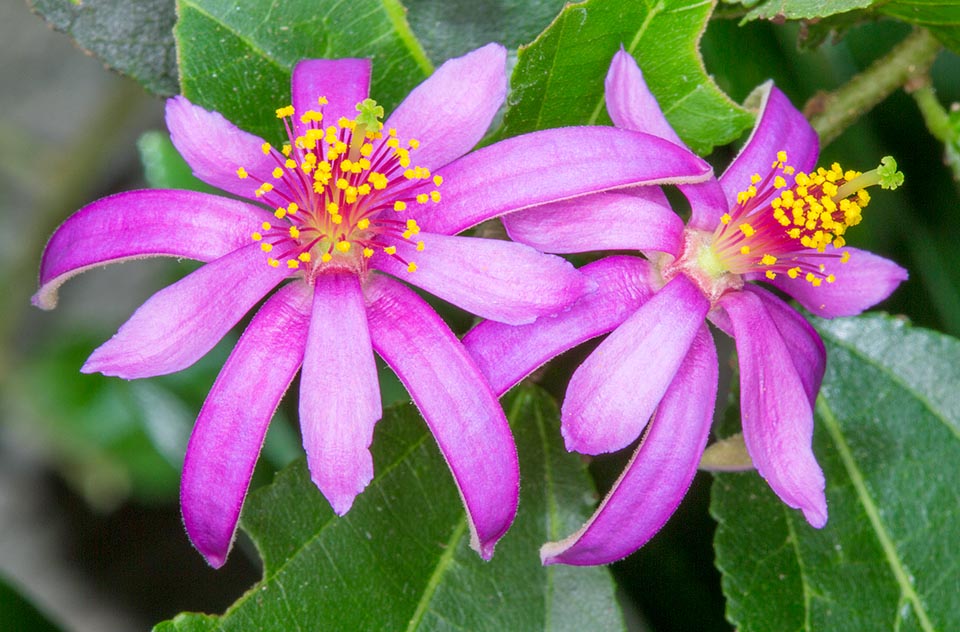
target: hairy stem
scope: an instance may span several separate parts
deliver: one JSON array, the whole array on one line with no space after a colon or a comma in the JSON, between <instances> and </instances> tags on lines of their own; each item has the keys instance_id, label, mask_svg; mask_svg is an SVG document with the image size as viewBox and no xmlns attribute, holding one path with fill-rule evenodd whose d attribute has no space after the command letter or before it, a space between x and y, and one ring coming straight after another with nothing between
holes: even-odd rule
<instances>
[{"instance_id":1,"label":"hairy stem","mask_svg":"<svg viewBox=\"0 0 960 632\"><path fill-rule=\"evenodd\" d=\"M926 29L917 29L886 55L875 62L836 91L813 98L806 108L811 124L820 136L823 145L827 145L856 120L912 78L926 73L942 46Z\"/></svg>"}]
</instances>

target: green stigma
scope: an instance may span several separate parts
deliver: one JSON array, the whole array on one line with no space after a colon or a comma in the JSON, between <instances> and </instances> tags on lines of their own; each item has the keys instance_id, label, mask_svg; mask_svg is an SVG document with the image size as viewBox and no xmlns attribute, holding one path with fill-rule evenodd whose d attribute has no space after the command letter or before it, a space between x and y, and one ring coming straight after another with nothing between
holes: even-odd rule
<instances>
[{"instance_id":1,"label":"green stigma","mask_svg":"<svg viewBox=\"0 0 960 632\"><path fill-rule=\"evenodd\" d=\"M371 98L367 98L356 105L356 109L359 113L355 120L357 126L362 126L367 130L378 132L382 128L382 124L381 120L384 115L384 108Z\"/></svg>"},{"instance_id":2,"label":"green stigma","mask_svg":"<svg viewBox=\"0 0 960 632\"><path fill-rule=\"evenodd\" d=\"M904 174L897 170L897 164L895 160L892 156L886 156L881 159L881 164L876 170L880 179L879 183L882 189L894 190L904 183Z\"/></svg>"}]
</instances>

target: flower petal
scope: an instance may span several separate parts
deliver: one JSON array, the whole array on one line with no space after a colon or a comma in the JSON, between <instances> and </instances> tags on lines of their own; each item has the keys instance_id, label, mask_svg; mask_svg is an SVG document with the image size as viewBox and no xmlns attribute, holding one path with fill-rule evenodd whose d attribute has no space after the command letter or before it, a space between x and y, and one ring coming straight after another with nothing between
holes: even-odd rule
<instances>
[{"instance_id":1,"label":"flower petal","mask_svg":"<svg viewBox=\"0 0 960 632\"><path fill-rule=\"evenodd\" d=\"M679 188L690 204L691 210L688 226L690 228L712 232L720 225L721 217L730 210L724 190L716 179L710 179L701 183L682 185Z\"/></svg>"},{"instance_id":2,"label":"flower petal","mask_svg":"<svg viewBox=\"0 0 960 632\"><path fill-rule=\"evenodd\" d=\"M425 244L421 252L411 243L396 239L397 258L379 252L373 262L374 267L398 277L479 316L512 324L530 323L541 315L554 313L569 305L591 288L587 280L567 261L559 257L543 254L525 245L499 240L420 233L419 237ZM414 261L417 266L416 272L409 273L405 261Z\"/></svg>"},{"instance_id":3,"label":"flower petal","mask_svg":"<svg viewBox=\"0 0 960 632\"><path fill-rule=\"evenodd\" d=\"M712 171L709 165L686 149L650 135L604 127L569 127L539 131L507 139L475 151L439 170L438 174L443 176L442 203L425 209L416 217L422 228L431 232L454 234L485 220L528 207L619 187L643 184L698 182L709 178Z\"/></svg>"},{"instance_id":4,"label":"flower petal","mask_svg":"<svg viewBox=\"0 0 960 632\"><path fill-rule=\"evenodd\" d=\"M568 253L602 250L652 250L674 253L680 248L684 226L682 221L669 205L662 191L657 187L641 187L628 194L607 192L538 206L504 216L502 220L512 240L531 246L543 252Z\"/></svg>"},{"instance_id":5,"label":"flower petal","mask_svg":"<svg viewBox=\"0 0 960 632\"><path fill-rule=\"evenodd\" d=\"M649 425L649 429L624 471L588 522L578 531L562 541L546 543L541 549L541 558L544 564L594 565L611 563L628 555L647 542L667 521L676 509L691 484L709 435L717 393L718 365L716 351L708 329L702 325L674 380L666 391Z\"/></svg>"},{"instance_id":6,"label":"flower petal","mask_svg":"<svg viewBox=\"0 0 960 632\"><path fill-rule=\"evenodd\" d=\"M325 97L327 102L322 108L324 118L323 125L334 125L342 116L352 120L357 114L356 105L368 97L372 65L370 59L356 58L344 58L342 59L308 59L298 62L294 68L291 81L292 103L295 112L294 119L294 129L297 136L303 135L306 127L300 120L301 115L309 110L320 111L319 97Z\"/></svg>"},{"instance_id":7,"label":"flower petal","mask_svg":"<svg viewBox=\"0 0 960 632\"><path fill-rule=\"evenodd\" d=\"M311 305L311 294L307 284L296 282L287 285L268 300L251 321L218 376L205 401L193 430L184 461L180 495L184 524L193 544L212 566L218 568L223 565L232 543L241 509L269 423L283 395L301 364Z\"/></svg>"},{"instance_id":8,"label":"flower petal","mask_svg":"<svg viewBox=\"0 0 960 632\"><path fill-rule=\"evenodd\" d=\"M618 326L642 305L652 293L650 286L650 265L645 259L627 256L614 256L597 261L580 268L580 272L597 284L597 291L585 295L570 308L552 315L542 317L527 325L513 326L486 319L475 327L462 339L464 345L498 397L551 358L589 339L607 333Z\"/></svg>"},{"instance_id":9,"label":"flower petal","mask_svg":"<svg viewBox=\"0 0 960 632\"><path fill-rule=\"evenodd\" d=\"M825 479L812 451L813 419L812 405L787 346L764 304L756 294L748 292L730 292L720 299L720 304L729 315L734 332L740 371L741 413L745 443L758 472L786 505L802 510L807 521L816 528L822 527L827 521L827 509L824 491Z\"/></svg>"},{"instance_id":10,"label":"flower petal","mask_svg":"<svg viewBox=\"0 0 960 632\"><path fill-rule=\"evenodd\" d=\"M52 235L45 249L40 268L40 289L33 298L33 304L44 309L56 307L58 287L71 277L94 267L131 259L159 256L183 257L205 261L216 259L250 242L250 234L264 218L265 213L259 208L231 199L197 192L170 190L143 190L122 193L103 198L84 207L68 218Z\"/></svg>"},{"instance_id":11,"label":"flower petal","mask_svg":"<svg viewBox=\"0 0 960 632\"><path fill-rule=\"evenodd\" d=\"M471 545L485 560L491 557L496 543L509 527L515 515L518 500L519 468L514 442L503 411L478 370L455 336L431 308L411 290L387 277L373 275L365 289L369 304L370 329L375 349L403 382L431 430L451 470L466 508L471 537Z\"/></svg>"},{"instance_id":12,"label":"flower petal","mask_svg":"<svg viewBox=\"0 0 960 632\"><path fill-rule=\"evenodd\" d=\"M433 170L447 164L471 150L482 138L505 98L507 86L506 69L506 49L498 44L489 44L461 57L449 60L442 65L427 79L411 92L386 121L385 128L395 128L401 140L415 138L421 144L411 155L413 164Z\"/></svg>"},{"instance_id":13,"label":"flower petal","mask_svg":"<svg viewBox=\"0 0 960 632\"><path fill-rule=\"evenodd\" d=\"M561 411L561 429L568 450L589 454L611 452L627 446L639 436L675 375L710 307L709 302L695 285L681 274L670 281L603 341L579 367L570 381Z\"/></svg>"},{"instance_id":14,"label":"flower petal","mask_svg":"<svg viewBox=\"0 0 960 632\"><path fill-rule=\"evenodd\" d=\"M777 153L782 150L787 153L788 162L799 172L808 172L815 167L819 151L819 140L816 133L802 114L790 102L785 95L769 81L756 89L746 100L745 107L758 109L757 121L751 135L738 155L719 179L727 198L727 207L732 209L736 202L737 193L746 189L750 184L750 178L755 173L764 174L769 173L772 163L777 160Z\"/></svg>"},{"instance_id":15,"label":"flower petal","mask_svg":"<svg viewBox=\"0 0 960 632\"><path fill-rule=\"evenodd\" d=\"M141 306L111 339L96 349L81 369L85 373L97 372L126 379L134 379L171 373L188 367L209 351L258 301L286 277L290 271L267 266L264 255L256 244L250 244L207 264L179 281L156 293Z\"/></svg>"},{"instance_id":16,"label":"flower petal","mask_svg":"<svg viewBox=\"0 0 960 632\"><path fill-rule=\"evenodd\" d=\"M750 279L765 281L784 291L817 316L827 318L856 315L885 299L908 277L908 272L894 262L869 252L853 248L843 248L850 253L850 260L845 264L834 258L817 258L824 266L823 274L835 274L836 280L832 283L822 282L818 288L802 278L790 279L788 275L780 274L771 282L761 274L751 275ZM811 256L817 256L813 251Z\"/></svg>"},{"instance_id":17,"label":"flower petal","mask_svg":"<svg viewBox=\"0 0 960 632\"><path fill-rule=\"evenodd\" d=\"M634 58L621 47L614 57L605 80L605 97L607 110L613 122L617 127L654 135L682 147L686 146L667 121L656 99L648 89L640 69Z\"/></svg>"},{"instance_id":18,"label":"flower petal","mask_svg":"<svg viewBox=\"0 0 960 632\"><path fill-rule=\"evenodd\" d=\"M350 508L355 498L373 479L373 464L369 449L375 424L382 416L378 378L368 329L366 309L359 280L355 274L333 272L315 278L313 306L301 377L299 412L304 445L311 477L338 515L344 515Z\"/></svg>"},{"instance_id":19,"label":"flower petal","mask_svg":"<svg viewBox=\"0 0 960 632\"><path fill-rule=\"evenodd\" d=\"M754 294L760 299L778 330L786 346L811 405L815 403L825 370L826 362L826 353L824 345L819 335L803 316L776 296L760 287L752 284L747 284L744 289Z\"/></svg>"},{"instance_id":20,"label":"flower petal","mask_svg":"<svg viewBox=\"0 0 960 632\"><path fill-rule=\"evenodd\" d=\"M270 172L279 165L274 155L262 152L263 139L240 129L220 114L193 104L183 96L176 96L166 101L166 121L173 144L190 167L197 178L219 189L256 201L255 191L261 182L269 181L275 185L277 193L288 194L282 180L274 180ZM236 171L241 167L250 175L242 180Z\"/></svg>"}]
</instances>

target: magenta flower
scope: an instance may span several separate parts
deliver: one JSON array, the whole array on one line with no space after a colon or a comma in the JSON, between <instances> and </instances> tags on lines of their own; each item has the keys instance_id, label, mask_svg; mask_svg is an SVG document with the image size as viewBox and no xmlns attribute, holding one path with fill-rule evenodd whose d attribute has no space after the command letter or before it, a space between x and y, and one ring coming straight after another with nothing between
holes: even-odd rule
<instances>
[{"instance_id":1,"label":"magenta flower","mask_svg":"<svg viewBox=\"0 0 960 632\"><path fill-rule=\"evenodd\" d=\"M570 128L514 138L463 157L483 136L506 94L505 49L491 44L443 65L381 123L383 109L368 97L371 62L361 59L302 61L292 73L292 104L276 111L290 139L277 148L180 96L167 101L167 122L174 144L201 180L251 202L187 191L163 190L134 191L100 199L72 215L53 235L44 253L35 305L53 309L58 287L69 277L100 264L160 255L197 259L208 264L150 298L112 338L94 352L81 370L132 379L180 371L204 355L258 302L283 283L258 310L227 361L202 407L187 449L181 485L182 514L189 538L213 567L222 565L232 544L240 511L269 421L296 373L302 367L299 409L304 446L312 479L338 514L345 514L374 475L368 447L382 409L373 353L379 354L401 379L421 411L451 469L466 507L472 546L486 559L511 523L518 503L517 455L504 414L476 366L440 317L397 277L484 318L520 325L562 308L590 289L590 282L565 261L517 243L451 236L461 229L511 210L634 183L705 179L709 171L701 161L655 137L604 128Z\"/></svg>"},{"instance_id":2,"label":"magenta flower","mask_svg":"<svg viewBox=\"0 0 960 632\"><path fill-rule=\"evenodd\" d=\"M816 332L797 311L752 281L766 281L795 298L811 312L826 317L856 314L888 296L907 275L903 269L884 258L843 246L845 229L857 223L869 197L863 187L879 183L896 185L903 176L887 165L865 175L833 168L813 171L819 147L816 133L776 87L766 83L750 99L759 111L756 127L744 148L720 179L680 187L693 208L685 227L658 187L644 187L542 206L503 217L511 238L546 251L564 253L597 250L640 250L648 257L611 256L581 268L600 288L563 313L518 327L485 321L468 333L463 342L499 395L549 358L588 339L612 332L573 374L562 407L562 432L568 449L593 455L622 449L643 435L636 454L590 520L566 540L546 544L540 552L544 563L603 564L625 557L649 540L673 513L689 486L707 441L716 399L718 360L706 319L735 339L740 366L741 410L744 440L756 468L787 506L801 509L810 525L821 528L828 518L823 475L812 452L813 406L824 372L825 350ZM607 108L616 126L651 133L681 145L646 86L634 60L622 50L615 57L606 80Z\"/></svg>"}]
</instances>

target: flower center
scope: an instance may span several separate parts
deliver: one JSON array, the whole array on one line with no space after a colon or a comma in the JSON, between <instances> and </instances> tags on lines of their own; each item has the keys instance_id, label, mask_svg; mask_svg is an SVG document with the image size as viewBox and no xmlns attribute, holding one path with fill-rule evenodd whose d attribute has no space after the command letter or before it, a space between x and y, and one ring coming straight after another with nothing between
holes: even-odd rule
<instances>
[{"instance_id":1,"label":"flower center","mask_svg":"<svg viewBox=\"0 0 960 632\"><path fill-rule=\"evenodd\" d=\"M269 178L248 173L242 166L237 171L238 177L256 182L255 196L274 209L275 221L265 221L251 236L268 255L267 265L301 270L308 283L325 267L365 272L368 260L379 250L401 261L411 273L416 270L416 263L402 259L394 244L398 239L414 243L419 252L425 247L422 241L412 241L421 230L409 211L417 205L440 201L441 177L422 167L411 165L410 153L420 146L415 138L402 143L393 129L382 132L383 108L370 98L356 105L358 115L353 119L341 118L333 125L323 126L326 98L319 97L319 109L300 113L300 135L295 134L294 108L289 106L277 109L277 117L283 121L289 141L278 150L265 142L262 147L263 153L273 158L276 164ZM433 187L424 187L423 181L431 181Z\"/></svg>"}]
</instances>

